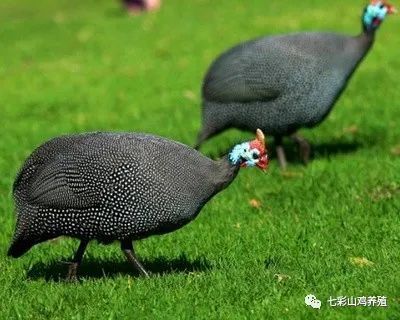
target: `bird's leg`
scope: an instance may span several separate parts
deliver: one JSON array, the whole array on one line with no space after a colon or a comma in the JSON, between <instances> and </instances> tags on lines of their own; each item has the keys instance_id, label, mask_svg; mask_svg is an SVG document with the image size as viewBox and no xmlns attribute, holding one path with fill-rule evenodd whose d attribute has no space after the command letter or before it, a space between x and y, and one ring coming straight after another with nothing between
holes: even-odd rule
<instances>
[{"instance_id":1,"label":"bird's leg","mask_svg":"<svg viewBox=\"0 0 400 320\"><path fill-rule=\"evenodd\" d=\"M124 253L129 263L137 270L138 270L141 275L145 277L149 277L149 273L145 270L142 264L141 264L136 256L135 252L133 248L132 242L128 240L123 240L125 241L121 241L121 249Z\"/></svg>"},{"instance_id":2,"label":"bird's leg","mask_svg":"<svg viewBox=\"0 0 400 320\"><path fill-rule=\"evenodd\" d=\"M306 164L309 162L311 150L311 147L308 141L304 138L296 134L295 134L291 136L292 140L298 145L299 149L299 154L301 159L304 164Z\"/></svg>"},{"instance_id":3,"label":"bird's leg","mask_svg":"<svg viewBox=\"0 0 400 320\"><path fill-rule=\"evenodd\" d=\"M74 259L70 262L66 279L68 281L76 281L77 279L77 270L79 266L81 263L85 250L89 241L87 240L81 240L80 244L75 254Z\"/></svg>"},{"instance_id":4,"label":"bird's leg","mask_svg":"<svg viewBox=\"0 0 400 320\"><path fill-rule=\"evenodd\" d=\"M279 164L282 170L285 170L287 166L287 162L285 152L282 143L282 137L275 137L276 152L278 159Z\"/></svg>"}]
</instances>

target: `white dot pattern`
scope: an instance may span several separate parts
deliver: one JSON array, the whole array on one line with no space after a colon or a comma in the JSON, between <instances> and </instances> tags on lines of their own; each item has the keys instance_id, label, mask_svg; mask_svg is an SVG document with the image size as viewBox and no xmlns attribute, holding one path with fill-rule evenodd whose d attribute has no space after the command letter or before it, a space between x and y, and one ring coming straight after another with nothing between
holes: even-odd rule
<instances>
[{"instance_id":1,"label":"white dot pattern","mask_svg":"<svg viewBox=\"0 0 400 320\"><path fill-rule=\"evenodd\" d=\"M35 243L62 235L70 236L82 239L95 239L107 243L117 240L140 239L153 234L160 234L178 229L193 219L208 200L232 181L237 174L238 168L229 164L226 159L216 162L205 157L196 151L182 144L158 137L144 134L124 133L91 133L87 134L66 136L53 139L41 146L27 159L14 184L14 194L17 210L17 225L14 240L31 241Z\"/></svg>"}]
</instances>

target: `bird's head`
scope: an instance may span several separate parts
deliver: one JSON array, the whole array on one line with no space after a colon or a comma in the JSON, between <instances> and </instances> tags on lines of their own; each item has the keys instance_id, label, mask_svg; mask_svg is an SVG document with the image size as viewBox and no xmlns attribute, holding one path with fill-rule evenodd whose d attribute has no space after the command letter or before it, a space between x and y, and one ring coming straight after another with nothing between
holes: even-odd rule
<instances>
[{"instance_id":1,"label":"bird's head","mask_svg":"<svg viewBox=\"0 0 400 320\"><path fill-rule=\"evenodd\" d=\"M369 32L373 32L378 29L381 24L387 15L393 14L397 12L395 7L384 0L371 0L370 4L365 8L362 18L363 27L365 31Z\"/></svg>"},{"instance_id":2,"label":"bird's head","mask_svg":"<svg viewBox=\"0 0 400 320\"><path fill-rule=\"evenodd\" d=\"M265 138L263 132L259 129L257 129L256 137L254 140L236 145L229 154L229 160L231 164L236 165L240 165L240 167L252 167L256 166L263 170L267 169L269 160L265 143Z\"/></svg>"}]
</instances>

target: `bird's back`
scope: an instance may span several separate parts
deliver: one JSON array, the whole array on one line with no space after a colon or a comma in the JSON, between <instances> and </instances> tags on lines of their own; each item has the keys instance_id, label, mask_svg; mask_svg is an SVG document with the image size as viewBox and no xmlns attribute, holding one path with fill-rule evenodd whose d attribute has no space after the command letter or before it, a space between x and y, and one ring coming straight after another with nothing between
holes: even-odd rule
<instances>
[{"instance_id":1,"label":"bird's back","mask_svg":"<svg viewBox=\"0 0 400 320\"><path fill-rule=\"evenodd\" d=\"M289 35L265 37L240 44L221 55L211 66L205 78L203 85L203 97L205 106L216 109L230 108L222 113L229 113L238 119L225 119L228 125L246 126L246 116L253 111L258 117L269 121L269 126L261 126L267 133L272 133L274 126L282 127L282 121L287 124L313 125L322 119L330 109L343 88L354 69L367 51L370 44L362 38L328 33L299 33ZM229 114L224 114L225 117L229 118ZM234 111L235 108L243 110Z\"/></svg>"}]
</instances>

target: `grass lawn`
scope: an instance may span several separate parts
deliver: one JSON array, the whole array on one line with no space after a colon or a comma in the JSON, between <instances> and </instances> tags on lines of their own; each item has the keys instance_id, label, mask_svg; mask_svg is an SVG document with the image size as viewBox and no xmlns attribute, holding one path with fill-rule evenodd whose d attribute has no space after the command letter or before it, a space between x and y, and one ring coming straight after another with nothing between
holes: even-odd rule
<instances>
[{"instance_id":1,"label":"grass lawn","mask_svg":"<svg viewBox=\"0 0 400 320\"><path fill-rule=\"evenodd\" d=\"M117 245L103 246L94 242L89 246L81 271L81 282L72 285L59 279L65 276L67 261L77 247L77 241L63 238L36 246L19 260L5 257L15 223L11 190L13 180L23 161L37 145L56 135L97 130L138 131L151 132L193 145L200 125L200 84L206 68L217 54L240 41L262 35L307 30L333 31L354 34L360 31L360 14L366 1L325 0L283 1L199 0L165 0L159 12L131 18L122 12L118 1L99 1L1 0L0 5L0 209L1 213L0 234L0 319L303 319L398 319L400 315L400 220L400 143L399 38L400 18L395 16L388 18L379 30L375 46L357 72L331 114L320 127L302 132L314 145L314 159L307 168L298 163L294 146L287 142L291 163L287 172L282 175L274 159L266 176L257 170L243 170L232 185L213 199L194 222L174 233L150 238L137 243L137 251L144 264L154 275L149 279L140 278L131 271ZM365 307L332 308L326 301L331 296L387 296L389 308ZM208 142L201 151L212 156L253 135L232 130ZM304 297L312 292L323 302L320 310L314 310L304 304ZM254 199L260 204L257 209L249 203Z\"/></svg>"}]
</instances>

